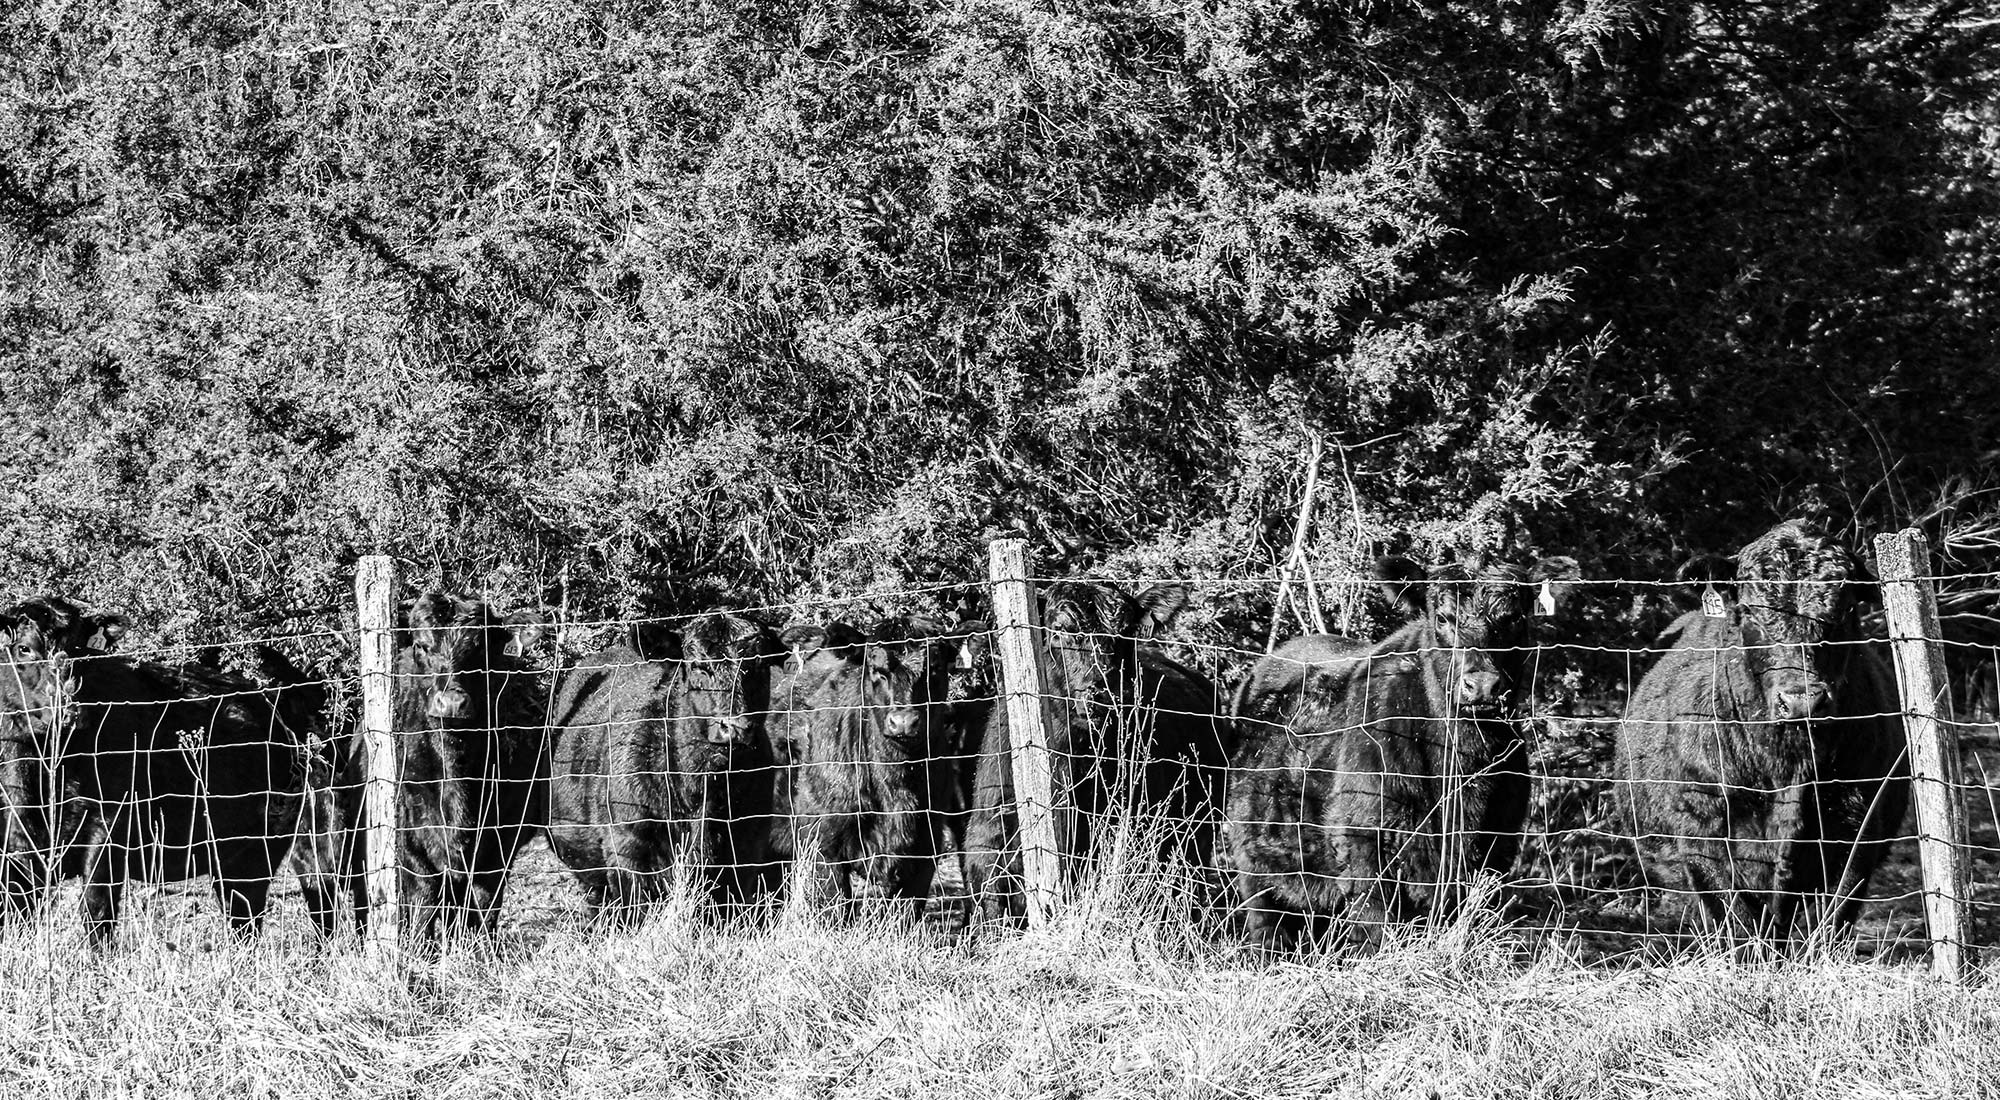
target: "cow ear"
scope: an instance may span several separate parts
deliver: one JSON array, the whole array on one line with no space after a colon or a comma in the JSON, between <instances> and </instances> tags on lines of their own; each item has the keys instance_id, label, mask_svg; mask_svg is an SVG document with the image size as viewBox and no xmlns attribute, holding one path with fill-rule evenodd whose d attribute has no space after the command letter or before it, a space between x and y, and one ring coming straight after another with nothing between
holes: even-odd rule
<instances>
[{"instance_id":1,"label":"cow ear","mask_svg":"<svg viewBox=\"0 0 2000 1100\"><path fill-rule=\"evenodd\" d=\"M1678 592L1683 598L1690 597L1708 614L1720 615L1737 600L1737 568L1734 559L1717 554L1710 553L1695 556L1683 564L1676 572L1676 580L1682 582Z\"/></svg>"},{"instance_id":2,"label":"cow ear","mask_svg":"<svg viewBox=\"0 0 2000 1100\"><path fill-rule=\"evenodd\" d=\"M1408 557L1401 555L1387 555L1374 562L1373 572L1380 588L1389 601L1411 617L1421 615L1426 611L1425 595L1422 582L1426 578L1422 567Z\"/></svg>"},{"instance_id":3,"label":"cow ear","mask_svg":"<svg viewBox=\"0 0 2000 1100\"><path fill-rule=\"evenodd\" d=\"M1133 635L1138 638L1150 638L1164 632L1186 607L1189 601L1188 586L1176 583L1164 583L1150 586L1136 596L1138 612L1133 625Z\"/></svg>"},{"instance_id":4,"label":"cow ear","mask_svg":"<svg viewBox=\"0 0 2000 1100\"><path fill-rule=\"evenodd\" d=\"M731 651L739 655L754 653L758 648L755 644L764 633L764 628L751 620L732 614L723 614L722 619L724 634Z\"/></svg>"},{"instance_id":5,"label":"cow ear","mask_svg":"<svg viewBox=\"0 0 2000 1100\"><path fill-rule=\"evenodd\" d=\"M1581 569L1575 558L1565 555L1540 558L1529 570L1528 578L1537 589L1534 597L1537 613L1546 616L1555 615L1572 601L1580 590L1582 577Z\"/></svg>"},{"instance_id":6,"label":"cow ear","mask_svg":"<svg viewBox=\"0 0 2000 1100\"><path fill-rule=\"evenodd\" d=\"M87 639L84 644L85 649L107 654L113 652L128 632L128 621L122 616L111 614L100 614L85 617L80 633L87 633Z\"/></svg>"},{"instance_id":7,"label":"cow ear","mask_svg":"<svg viewBox=\"0 0 2000 1100\"><path fill-rule=\"evenodd\" d=\"M955 648L953 669L963 671L976 670L984 666L989 657L991 649L991 625L980 620L966 620L957 625L951 634L959 643Z\"/></svg>"},{"instance_id":8,"label":"cow ear","mask_svg":"<svg viewBox=\"0 0 2000 1100\"><path fill-rule=\"evenodd\" d=\"M508 615L503 621L503 626L512 637L503 649L510 656L521 656L533 649L547 634L547 624L545 616L539 611L531 609L523 609Z\"/></svg>"},{"instance_id":9,"label":"cow ear","mask_svg":"<svg viewBox=\"0 0 2000 1100\"><path fill-rule=\"evenodd\" d=\"M420 597L414 597L403 600L398 604L395 617L395 630L400 633L410 630L410 619L411 613L419 602Z\"/></svg>"},{"instance_id":10,"label":"cow ear","mask_svg":"<svg viewBox=\"0 0 2000 1100\"><path fill-rule=\"evenodd\" d=\"M864 645L868 639L866 634L856 627L846 621L837 621L828 625L825 631L824 648L832 650L852 650Z\"/></svg>"},{"instance_id":11,"label":"cow ear","mask_svg":"<svg viewBox=\"0 0 2000 1100\"><path fill-rule=\"evenodd\" d=\"M628 624L626 628L626 645L644 660L680 660L683 654L683 647L679 635L665 624L654 621L641 621Z\"/></svg>"}]
</instances>

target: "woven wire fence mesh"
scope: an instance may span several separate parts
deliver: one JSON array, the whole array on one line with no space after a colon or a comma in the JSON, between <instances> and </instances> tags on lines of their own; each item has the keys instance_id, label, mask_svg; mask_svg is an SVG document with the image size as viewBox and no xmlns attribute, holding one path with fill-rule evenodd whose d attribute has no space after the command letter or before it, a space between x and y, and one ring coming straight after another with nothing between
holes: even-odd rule
<instances>
[{"instance_id":1,"label":"woven wire fence mesh","mask_svg":"<svg viewBox=\"0 0 2000 1100\"><path fill-rule=\"evenodd\" d=\"M1548 586L1511 578L1467 594L1466 579L1414 581L1408 609L1340 615L1358 634L1287 642L1268 656L1246 633L1171 626L1159 593L1255 593L1252 582L1191 579L1150 583L1037 578L1044 633L1041 674L1064 867L1074 891L1126 875L1174 901L1189 924L1230 943L1280 930L1364 943L1382 929L1445 914L1480 881L1514 927L1611 955L1680 942L1712 909L1773 932L1772 896L1800 899L1792 936L1840 928L1839 897L1862 897L1846 930L1876 953L1913 953L1925 941L1914 816L1904 808L1901 711L1884 643L1866 635L1744 639L1733 606L1704 605L1704 584L1595 582L1599 618L1541 607ZM726 917L809 903L890 911L946 928L1021 916L1021 873L1004 683L981 607L985 585L944 585L823 605L548 624L458 597L413 600L395 634L402 918L410 928L537 928L559 921L631 922L673 895ZM16 617L0 686L1 881L10 918L74 904L100 929L117 917L118 886L181 921L253 925L260 914L345 932L363 904L363 778L351 631L332 630L214 646L118 650ZM2000 649L1970 640L1943 641L1958 713L1976 941L2000 934L1994 787L2000 783ZM1760 670L1804 656L1828 696L1783 719L1762 709ZM281 656L305 648L323 659L295 665Z\"/></svg>"}]
</instances>

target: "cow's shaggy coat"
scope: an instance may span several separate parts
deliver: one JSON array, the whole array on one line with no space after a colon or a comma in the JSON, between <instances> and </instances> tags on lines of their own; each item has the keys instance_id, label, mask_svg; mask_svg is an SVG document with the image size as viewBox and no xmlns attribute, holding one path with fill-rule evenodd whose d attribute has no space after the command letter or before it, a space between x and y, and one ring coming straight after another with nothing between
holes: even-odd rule
<instances>
[{"instance_id":1,"label":"cow's shaggy coat","mask_svg":"<svg viewBox=\"0 0 2000 1100\"><path fill-rule=\"evenodd\" d=\"M1694 896L1708 924L1731 936L1787 937L1823 924L1851 924L1908 806L1908 774L1894 682L1881 644L1861 640L1856 624L1854 566L1845 550L1796 520L1776 527L1740 551L1733 594L1719 617L1693 611L1671 626L1661 640L1670 647L1634 690L1619 733L1615 771L1623 812L1651 884Z\"/></svg>"}]
</instances>

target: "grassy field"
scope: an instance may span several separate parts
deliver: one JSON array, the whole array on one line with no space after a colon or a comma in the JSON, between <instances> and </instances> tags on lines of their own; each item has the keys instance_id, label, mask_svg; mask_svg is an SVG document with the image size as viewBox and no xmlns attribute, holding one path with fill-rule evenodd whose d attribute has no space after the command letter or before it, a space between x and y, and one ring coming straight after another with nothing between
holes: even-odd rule
<instances>
[{"instance_id":1,"label":"grassy field","mask_svg":"<svg viewBox=\"0 0 2000 1100\"><path fill-rule=\"evenodd\" d=\"M1644 968L1587 964L1557 940L1526 945L1482 910L1449 927L1412 931L1372 958L1273 960L1187 934L1125 889L1083 898L1057 927L1033 933L952 933L791 912L760 927L712 929L677 902L634 933L603 933L555 912L513 923L496 944L455 946L435 958L384 962L347 945L316 947L292 904L259 943L234 944L183 895L139 899L117 950L94 952L82 943L66 905L0 940L0 1096L739 1097L1208 1097L1408 1096L1967 1097L2000 1095L2000 995L1936 984L1920 967L1860 961L1840 948L1783 964L1736 961L1711 951Z\"/></svg>"}]
</instances>

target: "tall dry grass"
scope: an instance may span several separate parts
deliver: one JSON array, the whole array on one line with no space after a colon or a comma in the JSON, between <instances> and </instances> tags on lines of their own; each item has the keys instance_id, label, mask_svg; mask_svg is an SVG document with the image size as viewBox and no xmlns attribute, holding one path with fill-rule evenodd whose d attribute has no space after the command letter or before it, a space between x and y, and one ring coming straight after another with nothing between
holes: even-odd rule
<instances>
[{"instance_id":1,"label":"tall dry grass","mask_svg":"<svg viewBox=\"0 0 2000 1100\"><path fill-rule=\"evenodd\" d=\"M1404 932L1375 957L1263 959L1162 918L1158 891L1117 876L1077 897L1054 927L1029 933L948 934L871 917L852 924L795 908L754 926L713 928L677 897L636 932L606 932L571 923L392 963L345 946L315 948L303 921L288 910L260 942L232 943L215 922L141 907L114 951L92 951L64 911L0 938L0 1095L11 1097L213 1096L518 1097L1211 1097L1406 1096L1970 1097L2000 1095L2000 1001L1990 991L1941 986L1919 969L1861 962L1831 946L1792 963L1745 962L1712 952L1641 970L1585 966L1556 943L1529 949L1482 906L1453 924Z\"/></svg>"}]
</instances>

